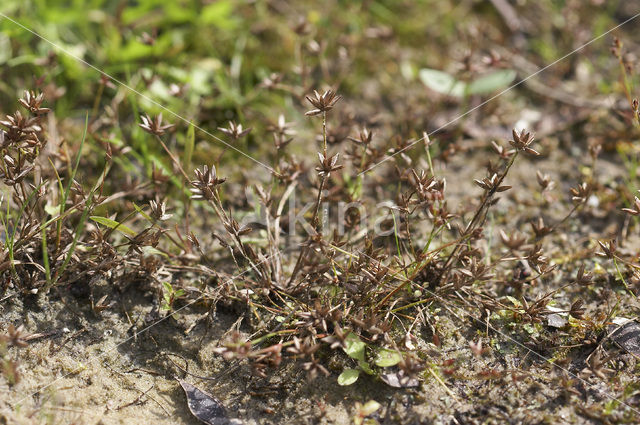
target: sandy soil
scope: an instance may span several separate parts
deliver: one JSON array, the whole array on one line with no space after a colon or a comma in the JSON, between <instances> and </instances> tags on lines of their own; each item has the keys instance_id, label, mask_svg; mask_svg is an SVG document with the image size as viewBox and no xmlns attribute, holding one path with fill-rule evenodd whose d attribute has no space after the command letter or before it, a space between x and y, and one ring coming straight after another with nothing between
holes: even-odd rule
<instances>
[{"instance_id":1,"label":"sandy soil","mask_svg":"<svg viewBox=\"0 0 640 425\"><path fill-rule=\"evenodd\" d=\"M370 418L382 423L568 423L592 422L582 410L582 402L604 399L596 389L606 390L604 382L593 380L594 387L583 387L578 397L559 386L548 384L552 366L534 356L523 356L510 338L518 335L492 335L492 352L481 359L468 358L467 341L473 340L482 327L476 320L451 308L434 318L444 336L440 349L432 345L426 329L420 342L434 365L453 358L461 364L454 379L443 380L434 373L427 373L419 388L395 390L374 377L364 376L354 385L346 387L337 386L336 379L344 365L344 356L334 352L324 359L332 374L309 382L300 367L289 364L267 378L254 377L244 363L226 363L212 351L230 328L247 332L245 311L221 307L210 312L205 305L196 304L158 322L165 313L158 312L157 297L149 288L135 283L123 286L107 277L62 288L43 298L22 299L16 296L4 299L0 305L0 331L5 332L9 324L24 324L26 334L37 334L24 349L11 348L13 356L20 359L21 382L11 387L3 379L0 385L0 423L45 424L193 424L200 423L188 410L185 395L175 378L179 377L216 396L227 409L229 417L242 419L246 424L319 423L344 424L351 423L358 402L377 400L383 406ZM575 167L568 161L561 161L556 154L534 164L523 160L509 178L511 184L535 185L530 176L538 169L548 172L564 186L566 175L575 176ZM481 176L483 164L462 155L439 173L449 177L449 198L460 199L472 189L471 178ZM579 234L603 234L619 224L589 214L588 209L582 215L589 218L589 225L583 224ZM525 218L526 201L517 197L502 200L495 212L497 217L515 213ZM91 310L89 298L97 299L107 293L112 306L99 314ZM572 356L561 363L569 370L579 372L585 352L572 352ZM619 178L614 165L603 160L598 168L612 180ZM638 370L634 359L622 356L630 381ZM550 204L545 216L560 217L564 210L559 202ZM500 369L512 371L478 379L485 372ZM511 226L527 226L524 220ZM563 249L559 242L554 253Z\"/></svg>"}]
</instances>

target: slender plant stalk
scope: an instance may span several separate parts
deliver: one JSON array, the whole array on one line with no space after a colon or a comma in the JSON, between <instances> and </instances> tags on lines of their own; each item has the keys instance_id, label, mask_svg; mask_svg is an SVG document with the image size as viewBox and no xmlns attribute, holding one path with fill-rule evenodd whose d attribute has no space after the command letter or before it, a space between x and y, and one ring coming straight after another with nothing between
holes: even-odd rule
<instances>
[{"instance_id":1,"label":"slender plant stalk","mask_svg":"<svg viewBox=\"0 0 640 425\"><path fill-rule=\"evenodd\" d=\"M172 161L178 168L185 180L188 184L190 180L187 174L184 170L178 159L175 156L168 148L161 138L157 135L155 135L156 138L159 142L167 154L168 154Z\"/></svg>"},{"instance_id":2,"label":"slender plant stalk","mask_svg":"<svg viewBox=\"0 0 640 425\"><path fill-rule=\"evenodd\" d=\"M75 162L74 167L69 177L69 181L65 189L62 194L62 197L60 201L60 216L65 212L66 202L76 175L77 171L79 167L82 150L85 142L88 129L88 120L89 116L87 112L85 119L85 123L83 135ZM56 243L56 253L58 253L60 249L60 243L62 227L62 220L57 222ZM57 170L56 173L57 176Z\"/></svg>"},{"instance_id":3,"label":"slender plant stalk","mask_svg":"<svg viewBox=\"0 0 640 425\"><path fill-rule=\"evenodd\" d=\"M477 209L472 219L467 226L459 240L462 242L468 238L481 220L484 215L485 208L496 192L495 190L490 190L485 192L479 207ZM438 281L441 285L443 279L445 279L451 267L461 243L457 243L454 247L452 251L447 258L444 265ZM497 182L493 187L497 188L502 184L514 162L518 155L519 151L516 151L512 156L505 169L501 174Z\"/></svg>"},{"instance_id":4,"label":"slender plant stalk","mask_svg":"<svg viewBox=\"0 0 640 425\"><path fill-rule=\"evenodd\" d=\"M321 183L317 195L314 208L314 213L312 219L312 227L314 231L318 231L318 219L322 196L328 177L328 173L323 173ZM301 267L303 261L306 257L308 252L308 247L304 246L301 250L300 254L298 257L289 281L289 285L294 281ZM326 120L326 111L322 111L323 121L322 125L323 141L323 157L327 159L327 143Z\"/></svg>"}]
</instances>

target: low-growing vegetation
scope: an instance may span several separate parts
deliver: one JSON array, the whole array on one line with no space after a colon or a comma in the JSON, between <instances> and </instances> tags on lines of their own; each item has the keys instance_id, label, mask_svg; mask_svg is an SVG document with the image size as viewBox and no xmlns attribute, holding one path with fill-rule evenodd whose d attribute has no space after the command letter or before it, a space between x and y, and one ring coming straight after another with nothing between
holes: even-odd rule
<instances>
[{"instance_id":1,"label":"low-growing vegetation","mask_svg":"<svg viewBox=\"0 0 640 425\"><path fill-rule=\"evenodd\" d=\"M0 8L1 127L0 273L2 417L6 423L114 423L148 412L148 421L224 423L636 423L640 415L640 389L638 385L640 264L638 160L639 111L634 32L638 12L620 2L580 4L484 2L328 2L325 10L306 2L163 2L148 0L136 2L88 1L88 15L55 2L10 2ZM109 376L99 401L64 399L65 388L96 383L81 375ZM208 413L197 410L202 398L216 405ZM115 395L124 387L136 389L125 400ZM104 413L99 418L86 413L97 405Z\"/></svg>"}]
</instances>

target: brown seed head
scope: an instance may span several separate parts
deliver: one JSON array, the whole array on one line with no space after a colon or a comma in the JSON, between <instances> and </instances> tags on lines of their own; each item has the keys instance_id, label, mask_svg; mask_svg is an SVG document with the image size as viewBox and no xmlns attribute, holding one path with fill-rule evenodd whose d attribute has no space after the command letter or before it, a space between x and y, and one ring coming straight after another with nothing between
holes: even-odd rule
<instances>
[{"instance_id":1,"label":"brown seed head","mask_svg":"<svg viewBox=\"0 0 640 425\"><path fill-rule=\"evenodd\" d=\"M149 133L158 136L164 135L165 131L173 127L173 124L163 124L162 119L163 121L162 112L156 116L155 120L151 118L146 114L141 117L142 123L138 125L144 130Z\"/></svg>"},{"instance_id":2,"label":"brown seed head","mask_svg":"<svg viewBox=\"0 0 640 425\"><path fill-rule=\"evenodd\" d=\"M347 139L357 144L362 144L360 145L368 146L371 142L373 134L373 132L369 131L365 126L359 133L359 138L347 137Z\"/></svg>"},{"instance_id":3,"label":"brown seed head","mask_svg":"<svg viewBox=\"0 0 640 425\"><path fill-rule=\"evenodd\" d=\"M305 115L309 116L313 116L318 115L322 113L330 111L341 98L341 96L337 95L335 91L331 90L327 90L321 95L314 89L314 97L306 96L306 99L312 104L315 109L306 112Z\"/></svg>"},{"instance_id":4,"label":"brown seed head","mask_svg":"<svg viewBox=\"0 0 640 425\"><path fill-rule=\"evenodd\" d=\"M534 135L530 132L526 132L523 128L519 134L515 129L511 131L514 139L509 142L516 150L525 152L534 155L539 155L539 153L530 147L534 139Z\"/></svg>"},{"instance_id":5,"label":"brown seed head","mask_svg":"<svg viewBox=\"0 0 640 425\"><path fill-rule=\"evenodd\" d=\"M216 187L222 184L226 179L222 178L218 178L215 166L209 167L205 165L201 170L197 169L195 170L196 180L191 181L192 188L190 189L193 194L193 199L203 199L210 200L215 198L215 191Z\"/></svg>"},{"instance_id":6,"label":"brown seed head","mask_svg":"<svg viewBox=\"0 0 640 425\"><path fill-rule=\"evenodd\" d=\"M638 197L634 197L634 203L632 207L633 208L624 208L621 210L630 215L636 216L640 215L640 200Z\"/></svg>"},{"instance_id":7,"label":"brown seed head","mask_svg":"<svg viewBox=\"0 0 640 425\"><path fill-rule=\"evenodd\" d=\"M232 139L237 140L243 137L248 134L251 130L251 128L243 129L242 124L237 124L233 121L229 121L227 128L219 127L218 126L218 130L231 137Z\"/></svg>"},{"instance_id":8,"label":"brown seed head","mask_svg":"<svg viewBox=\"0 0 640 425\"><path fill-rule=\"evenodd\" d=\"M572 200L574 204L580 204L585 203L588 199L591 193L591 185L585 182L580 184L575 188L570 188L572 195Z\"/></svg>"},{"instance_id":9,"label":"brown seed head","mask_svg":"<svg viewBox=\"0 0 640 425\"><path fill-rule=\"evenodd\" d=\"M26 108L33 114L38 115L42 115L48 113L51 109L41 107L44 100L44 95L45 94L41 93L37 95L32 91L26 91L25 89L23 96L19 101L20 104Z\"/></svg>"}]
</instances>

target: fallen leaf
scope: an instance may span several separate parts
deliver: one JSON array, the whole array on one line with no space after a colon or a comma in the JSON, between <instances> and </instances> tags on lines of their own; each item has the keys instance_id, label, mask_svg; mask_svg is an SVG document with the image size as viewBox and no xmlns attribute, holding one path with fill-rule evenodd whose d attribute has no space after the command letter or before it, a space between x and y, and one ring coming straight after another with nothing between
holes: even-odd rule
<instances>
[{"instance_id":1,"label":"fallen leaf","mask_svg":"<svg viewBox=\"0 0 640 425\"><path fill-rule=\"evenodd\" d=\"M636 356L640 356L640 323L633 321L629 321L621 326L616 328L611 335L611 339L624 350L628 353Z\"/></svg>"},{"instance_id":2,"label":"fallen leaf","mask_svg":"<svg viewBox=\"0 0 640 425\"><path fill-rule=\"evenodd\" d=\"M189 409L194 416L204 423L210 425L243 425L242 421L238 419L229 419L226 414L225 410L221 403L214 397L201 390L185 381L176 378L185 392L187 399Z\"/></svg>"}]
</instances>

